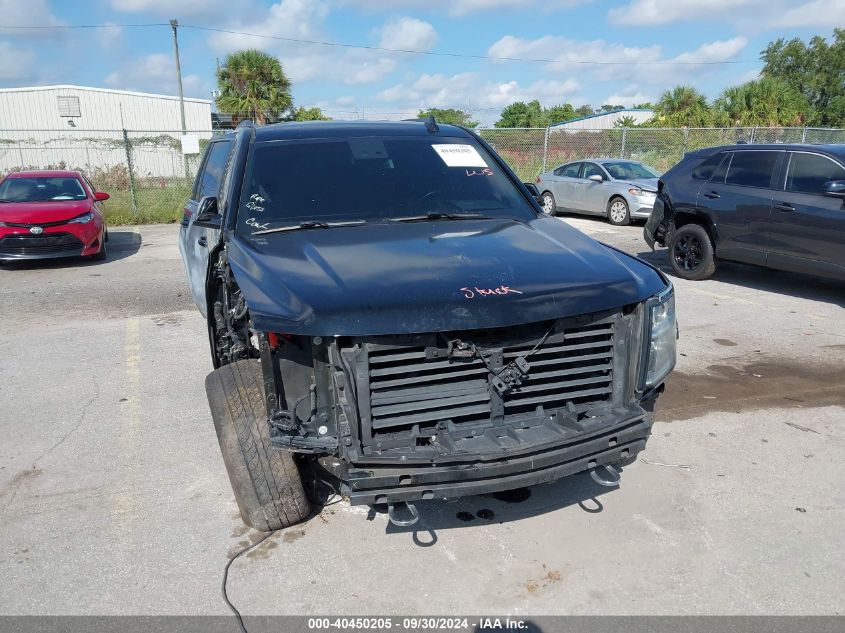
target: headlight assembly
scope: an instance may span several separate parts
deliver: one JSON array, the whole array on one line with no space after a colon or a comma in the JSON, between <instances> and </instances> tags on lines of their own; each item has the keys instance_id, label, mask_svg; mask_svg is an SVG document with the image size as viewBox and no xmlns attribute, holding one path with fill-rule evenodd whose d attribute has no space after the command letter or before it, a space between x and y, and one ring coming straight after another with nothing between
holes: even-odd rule
<instances>
[{"instance_id":1,"label":"headlight assembly","mask_svg":"<svg viewBox=\"0 0 845 633\"><path fill-rule=\"evenodd\" d=\"M676 353L677 328L673 287L671 285L646 302L644 339L645 343L643 365L644 369L642 381L644 387L652 387L660 384L675 366Z\"/></svg>"},{"instance_id":2,"label":"headlight assembly","mask_svg":"<svg viewBox=\"0 0 845 633\"><path fill-rule=\"evenodd\" d=\"M93 213L89 212L72 219L68 221L68 224L75 223L84 224L93 221L94 217Z\"/></svg>"}]
</instances>

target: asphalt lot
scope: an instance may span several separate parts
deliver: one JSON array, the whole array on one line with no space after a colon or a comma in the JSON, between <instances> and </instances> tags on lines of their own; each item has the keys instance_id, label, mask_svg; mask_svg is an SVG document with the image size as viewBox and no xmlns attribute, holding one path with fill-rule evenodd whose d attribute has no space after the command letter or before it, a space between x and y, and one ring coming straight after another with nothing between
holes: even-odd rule
<instances>
[{"instance_id":1,"label":"asphalt lot","mask_svg":"<svg viewBox=\"0 0 845 633\"><path fill-rule=\"evenodd\" d=\"M660 404L653 436L641 460L625 469L621 488L607 492L582 475L531 489L527 500L470 497L457 502L420 504L422 519L415 532L390 527L384 515L338 502L303 524L278 533L232 566L229 595L245 614L842 614L845 606L845 430L845 290L833 282L726 264L711 281L675 283L681 335L678 367ZM110 259L104 263L61 262L0 265L0 466L1 614L228 614L220 595L221 573L229 555L259 535L244 528L237 513L207 409L202 380L211 368L204 325L191 303L176 245L176 225L113 230ZM571 224L632 253L646 253L640 226L616 228L595 219L574 219ZM492 519L460 520L483 509L492 511ZM645 257L662 264L663 252Z\"/></svg>"}]
</instances>

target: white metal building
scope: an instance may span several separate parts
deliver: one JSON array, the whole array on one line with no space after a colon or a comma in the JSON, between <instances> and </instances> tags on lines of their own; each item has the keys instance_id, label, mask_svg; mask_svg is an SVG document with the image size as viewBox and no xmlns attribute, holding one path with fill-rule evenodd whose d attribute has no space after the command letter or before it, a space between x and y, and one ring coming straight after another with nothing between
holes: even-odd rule
<instances>
[{"instance_id":1,"label":"white metal building","mask_svg":"<svg viewBox=\"0 0 845 633\"><path fill-rule=\"evenodd\" d=\"M179 99L173 96L67 85L46 86L0 89L0 130L57 130L61 129L179 131L181 126ZM185 98L186 129L194 131L211 130L211 100Z\"/></svg>"},{"instance_id":2,"label":"white metal building","mask_svg":"<svg viewBox=\"0 0 845 633\"><path fill-rule=\"evenodd\" d=\"M0 174L10 170L56 168L81 169L89 172L106 171L115 166L127 166L131 157L133 173L138 177L160 177L185 175L185 164L181 149L181 121L179 99L173 96L67 85L0 89ZM206 139L211 137L211 100L185 98L186 130Z\"/></svg>"},{"instance_id":3,"label":"white metal building","mask_svg":"<svg viewBox=\"0 0 845 633\"><path fill-rule=\"evenodd\" d=\"M559 131L584 130L596 130L609 129L615 126L616 122L626 117L630 117L634 120L635 124L640 124L645 122L654 117L654 111L648 109L628 108L609 112L590 115L555 124L550 127L550 132Z\"/></svg>"}]
</instances>

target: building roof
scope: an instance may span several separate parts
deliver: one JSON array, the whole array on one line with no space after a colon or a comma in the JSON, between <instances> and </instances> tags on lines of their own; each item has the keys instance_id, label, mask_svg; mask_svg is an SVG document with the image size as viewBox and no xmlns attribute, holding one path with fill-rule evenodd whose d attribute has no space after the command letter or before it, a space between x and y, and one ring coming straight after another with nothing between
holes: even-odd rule
<instances>
[{"instance_id":1,"label":"building roof","mask_svg":"<svg viewBox=\"0 0 845 633\"><path fill-rule=\"evenodd\" d=\"M31 92L69 89L93 92L97 92L163 99L178 100L178 96L139 92L113 89L73 85L61 84L59 85L31 86L26 87L4 88L0 89L0 93L8 93ZM187 97L183 101L190 102L211 104L211 100Z\"/></svg>"},{"instance_id":2,"label":"building roof","mask_svg":"<svg viewBox=\"0 0 845 633\"><path fill-rule=\"evenodd\" d=\"M553 124L549 127L554 127L579 121L610 115L622 114L623 116L628 113L640 112L645 113L654 114L654 110L643 108L624 108L621 109L597 113L571 119L561 122Z\"/></svg>"}]
</instances>

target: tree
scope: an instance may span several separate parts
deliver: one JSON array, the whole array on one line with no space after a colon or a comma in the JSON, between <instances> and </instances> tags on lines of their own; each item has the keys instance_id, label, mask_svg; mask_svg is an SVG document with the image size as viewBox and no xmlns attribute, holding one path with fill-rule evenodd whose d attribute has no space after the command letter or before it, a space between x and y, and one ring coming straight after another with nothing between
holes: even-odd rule
<instances>
[{"instance_id":1,"label":"tree","mask_svg":"<svg viewBox=\"0 0 845 633\"><path fill-rule=\"evenodd\" d=\"M431 109L419 111L417 116L422 119L426 118L430 115L434 116L435 120L439 123L451 124L469 128L474 128L479 125L478 121L473 121L471 114L462 110L451 108L447 109L435 108L429 108Z\"/></svg>"},{"instance_id":2,"label":"tree","mask_svg":"<svg viewBox=\"0 0 845 633\"><path fill-rule=\"evenodd\" d=\"M629 115L626 115L621 117L614 122L614 127L619 128L626 128L637 127L637 123L633 116Z\"/></svg>"},{"instance_id":3,"label":"tree","mask_svg":"<svg viewBox=\"0 0 845 633\"><path fill-rule=\"evenodd\" d=\"M277 119L292 106L291 83L285 74L278 59L258 50L243 50L229 54L217 72L219 94L216 99L217 108L222 112L237 115L253 116L257 124L264 124L270 119Z\"/></svg>"},{"instance_id":4,"label":"tree","mask_svg":"<svg viewBox=\"0 0 845 633\"><path fill-rule=\"evenodd\" d=\"M655 108L656 115L654 121L658 125L662 127L704 127L713 124L713 115L704 95L691 86L676 86L672 90L666 91L662 94Z\"/></svg>"},{"instance_id":5,"label":"tree","mask_svg":"<svg viewBox=\"0 0 845 633\"><path fill-rule=\"evenodd\" d=\"M622 105L602 104L600 111L602 113L608 113L624 109L624 106Z\"/></svg>"},{"instance_id":6,"label":"tree","mask_svg":"<svg viewBox=\"0 0 845 633\"><path fill-rule=\"evenodd\" d=\"M588 104L580 106L574 110L575 117L583 117L592 115L594 112L593 108Z\"/></svg>"},{"instance_id":7,"label":"tree","mask_svg":"<svg viewBox=\"0 0 845 633\"><path fill-rule=\"evenodd\" d=\"M769 44L760 55L765 64L761 76L782 81L797 90L809 104L808 124L841 127L845 126L845 29L836 28L831 43L821 36L813 37L808 44L797 38L787 41L781 38Z\"/></svg>"},{"instance_id":8,"label":"tree","mask_svg":"<svg viewBox=\"0 0 845 633\"><path fill-rule=\"evenodd\" d=\"M546 125L552 125L570 120L576 118L575 111L572 105L568 103L556 105L545 110L546 120Z\"/></svg>"},{"instance_id":9,"label":"tree","mask_svg":"<svg viewBox=\"0 0 845 633\"><path fill-rule=\"evenodd\" d=\"M331 118L323 114L319 107L305 108L301 106L293 112L291 120L296 121L326 121L331 120Z\"/></svg>"},{"instance_id":10,"label":"tree","mask_svg":"<svg viewBox=\"0 0 845 633\"><path fill-rule=\"evenodd\" d=\"M796 88L780 80L766 77L725 89L714 103L714 117L717 124L727 126L795 126L804 124L809 108L807 102Z\"/></svg>"},{"instance_id":11,"label":"tree","mask_svg":"<svg viewBox=\"0 0 845 633\"><path fill-rule=\"evenodd\" d=\"M546 126L546 120L542 106L536 99L526 104L525 102L514 102L503 109L501 113L500 118L494 125L498 128L538 128Z\"/></svg>"}]
</instances>

